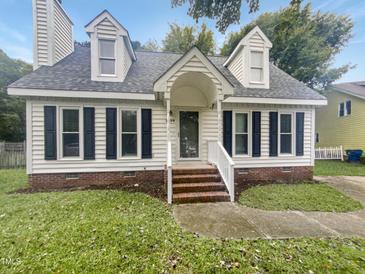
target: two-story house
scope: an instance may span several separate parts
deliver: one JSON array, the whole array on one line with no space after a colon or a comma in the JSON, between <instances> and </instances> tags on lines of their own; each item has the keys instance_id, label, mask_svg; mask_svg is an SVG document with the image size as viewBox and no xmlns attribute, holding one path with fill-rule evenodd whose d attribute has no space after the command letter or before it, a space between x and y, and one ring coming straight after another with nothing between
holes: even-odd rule
<instances>
[{"instance_id":1,"label":"two-story house","mask_svg":"<svg viewBox=\"0 0 365 274\"><path fill-rule=\"evenodd\" d=\"M316 141L318 146L326 147L341 146L346 150L349 149L360 149L365 151L365 81L354 82L335 84L329 87L324 94L328 100L328 105L317 110L316 127Z\"/></svg>"}]
</instances>

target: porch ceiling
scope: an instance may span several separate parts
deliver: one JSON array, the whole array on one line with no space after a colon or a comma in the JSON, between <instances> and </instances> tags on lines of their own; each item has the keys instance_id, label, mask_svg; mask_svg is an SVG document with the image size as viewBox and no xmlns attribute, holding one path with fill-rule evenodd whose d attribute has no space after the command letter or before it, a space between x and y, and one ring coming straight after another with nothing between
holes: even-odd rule
<instances>
[{"instance_id":1,"label":"porch ceiling","mask_svg":"<svg viewBox=\"0 0 365 274\"><path fill-rule=\"evenodd\" d=\"M203 73L197 72L187 72L178 77L171 88L171 105L176 106L193 106L208 107L211 103L215 101L217 97L217 89L215 85L211 79Z\"/></svg>"}]
</instances>

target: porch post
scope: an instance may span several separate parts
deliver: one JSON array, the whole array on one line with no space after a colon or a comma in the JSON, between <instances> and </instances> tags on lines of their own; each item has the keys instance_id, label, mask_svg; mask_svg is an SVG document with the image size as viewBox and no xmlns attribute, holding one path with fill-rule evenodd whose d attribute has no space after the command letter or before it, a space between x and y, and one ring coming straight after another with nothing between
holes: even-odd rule
<instances>
[{"instance_id":1,"label":"porch post","mask_svg":"<svg viewBox=\"0 0 365 274\"><path fill-rule=\"evenodd\" d=\"M222 142L222 109L221 105L223 97L220 93L217 97L217 106L218 124L218 135L217 140L220 142Z\"/></svg>"},{"instance_id":2,"label":"porch post","mask_svg":"<svg viewBox=\"0 0 365 274\"><path fill-rule=\"evenodd\" d=\"M166 105L166 109L167 115L166 114L167 120L166 128L167 130L167 142L171 141L170 140L170 109L171 111L170 102L170 94L166 93L165 96Z\"/></svg>"}]
</instances>

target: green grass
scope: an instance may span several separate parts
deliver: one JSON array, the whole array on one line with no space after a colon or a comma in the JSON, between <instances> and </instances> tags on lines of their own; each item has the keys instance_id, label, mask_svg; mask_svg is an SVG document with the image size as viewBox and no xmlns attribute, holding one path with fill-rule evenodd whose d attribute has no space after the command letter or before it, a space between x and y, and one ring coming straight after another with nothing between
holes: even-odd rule
<instances>
[{"instance_id":1,"label":"green grass","mask_svg":"<svg viewBox=\"0 0 365 274\"><path fill-rule=\"evenodd\" d=\"M322 160L317 160L315 164L314 173L314 175L319 176L365 176L365 165L363 164L357 164L345 162L338 161Z\"/></svg>"},{"instance_id":2,"label":"green grass","mask_svg":"<svg viewBox=\"0 0 365 274\"><path fill-rule=\"evenodd\" d=\"M312 211L337 212L347 212L362 209L361 203L346 196L328 185L320 183L300 183L296 184L274 184L252 187L241 193L239 200L240 203L249 207L258 208L266 210L289 210Z\"/></svg>"},{"instance_id":3,"label":"green grass","mask_svg":"<svg viewBox=\"0 0 365 274\"><path fill-rule=\"evenodd\" d=\"M278 273L305 273L311 271L318 273L362 273L365 266L365 240L360 238L342 239L312 239L306 238L287 240L214 240L197 236L183 231L173 219L170 208L161 201L139 193L134 194L113 190L104 190L23 194L5 194L20 187L25 187L25 173L21 170L13 171L0 171L0 273L52 273L57 272L68 273L91 272L95 273L136 272L160 273L165 272L190 273L194 272L205 273L234 271L235 272L261 273L265 272Z\"/></svg>"}]
</instances>

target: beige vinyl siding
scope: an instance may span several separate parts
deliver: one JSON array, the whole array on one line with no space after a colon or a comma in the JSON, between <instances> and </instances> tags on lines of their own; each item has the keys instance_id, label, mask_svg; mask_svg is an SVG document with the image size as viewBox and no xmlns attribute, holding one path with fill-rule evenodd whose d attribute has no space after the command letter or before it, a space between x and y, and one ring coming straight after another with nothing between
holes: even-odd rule
<instances>
[{"instance_id":1,"label":"beige vinyl siding","mask_svg":"<svg viewBox=\"0 0 365 274\"><path fill-rule=\"evenodd\" d=\"M199 72L204 74L209 77L216 86L218 92L219 94L222 88L222 84L220 82L201 61L198 57L194 56L189 61L184 64L181 69L177 72L168 80L168 84L167 91L169 92L174 83L178 77L187 72Z\"/></svg>"},{"instance_id":2,"label":"beige vinyl siding","mask_svg":"<svg viewBox=\"0 0 365 274\"><path fill-rule=\"evenodd\" d=\"M125 79L126 75L127 76L129 69L132 64L132 60L127 48L127 47L123 38L123 54L122 69L122 73Z\"/></svg>"},{"instance_id":3,"label":"beige vinyl siding","mask_svg":"<svg viewBox=\"0 0 365 274\"><path fill-rule=\"evenodd\" d=\"M74 45L72 29L72 24L63 10L58 1L54 1L54 28L55 44L54 61L55 63L61 60L65 57L73 52Z\"/></svg>"},{"instance_id":4,"label":"beige vinyl siding","mask_svg":"<svg viewBox=\"0 0 365 274\"><path fill-rule=\"evenodd\" d=\"M250 47L260 48L264 48L265 44L265 42L262 38L258 33L256 33L250 38L249 43Z\"/></svg>"},{"instance_id":5,"label":"beige vinyl siding","mask_svg":"<svg viewBox=\"0 0 365 274\"><path fill-rule=\"evenodd\" d=\"M319 135L319 143L316 145L322 147L337 146L342 145L346 149L361 149L365 151L365 100L333 90L329 90L326 94L329 105L321 107L316 110L317 115L316 120L316 131ZM352 111L351 115L343 117L338 117L338 109L339 103L348 101L346 100L351 100L352 104Z\"/></svg>"},{"instance_id":6,"label":"beige vinyl siding","mask_svg":"<svg viewBox=\"0 0 365 274\"><path fill-rule=\"evenodd\" d=\"M127 74L132 63L132 60L125 43L124 39L117 37L118 29L107 17L96 26L97 38L100 39L110 39L118 41L120 38L120 46L116 42L116 74L121 73L121 81L123 81ZM98 54L97 57L98 59ZM104 77L99 77L102 78Z\"/></svg>"},{"instance_id":7,"label":"beige vinyl siding","mask_svg":"<svg viewBox=\"0 0 365 274\"><path fill-rule=\"evenodd\" d=\"M237 79L240 83L243 83L244 79L243 78L243 61L244 63L243 57L243 53L241 49L237 54L236 56L228 66L228 68L231 72Z\"/></svg>"},{"instance_id":8,"label":"beige vinyl siding","mask_svg":"<svg viewBox=\"0 0 365 274\"><path fill-rule=\"evenodd\" d=\"M310 108L305 108L298 106L281 106L280 108L273 106L268 106L237 104L223 104L223 110L231 110L233 113L233 124L234 122L234 112L248 112L250 121L251 121L251 113L254 111L261 111L261 157L250 157L251 153L247 156L232 156L233 160L237 168L264 167L297 166L312 166L312 155L314 148L313 138L314 134L312 123L312 119L314 114L314 109ZM295 137L293 141L293 155L288 156L280 155L277 157L269 157L269 112L271 111L293 113L293 119L295 122L295 112L305 112L304 131L304 156L299 157L295 155ZM249 134L249 148L251 148L251 140L250 136L252 133L250 127ZM292 131L295 136L295 126ZM232 138L234 138L234 132L232 132ZM232 147L233 152L234 154L234 147Z\"/></svg>"},{"instance_id":9,"label":"beige vinyl siding","mask_svg":"<svg viewBox=\"0 0 365 274\"><path fill-rule=\"evenodd\" d=\"M199 160L203 162L207 162L208 146L208 141L213 140L217 141L218 137L218 116L216 107L213 109L194 107L173 107L171 108L173 115L172 121L170 128L170 137L172 145L173 157L174 164L180 160L179 145L179 111L199 111L199 133L200 137L199 150ZM178 78L180 76L187 72L199 72L207 76L214 84L217 90L212 92L221 93L222 87L221 83L197 56L193 56L190 60L183 65L175 74L171 76L167 82L168 92L170 92L173 85Z\"/></svg>"},{"instance_id":10,"label":"beige vinyl siding","mask_svg":"<svg viewBox=\"0 0 365 274\"><path fill-rule=\"evenodd\" d=\"M26 103L29 108L27 120L31 122L31 128L29 144L31 144L31 173L56 173L116 171L137 170L163 170L166 163L167 138L166 133L166 119L167 115L165 107L162 102L134 101L117 100L112 102L105 100L82 99L66 100L47 100L31 100ZM310 107L290 106L270 106L242 104L229 104L225 103L222 110L230 110L234 112L244 112L261 111L262 115L261 132L261 157L255 158L248 156L233 156L236 168L271 167L294 166L309 166L313 164L314 132L313 125L314 109ZM44 161L44 105L54 105L58 107L76 106L81 108L84 106L95 107L95 160L79 160L61 159L54 161ZM106 107L117 107L121 109L152 108L152 159L128 159L106 160L105 156L106 142ZM288 112L305 112L304 143L304 156L298 157L294 154L290 156L269 157L269 111ZM218 141L218 129L223 122L218 122L218 116L216 108L182 108L174 107L172 111L170 127L170 137L173 147L173 164L179 163L179 111L199 111L200 135L200 161L207 163L208 141ZM292 145L295 153L295 138ZM60 130L59 122L56 127ZM292 132L295 134L295 127Z\"/></svg>"},{"instance_id":11,"label":"beige vinyl siding","mask_svg":"<svg viewBox=\"0 0 365 274\"><path fill-rule=\"evenodd\" d=\"M48 45L49 41L48 39L49 37L47 25L48 24L47 19L47 13L48 9L47 4L47 0L33 0L35 4L35 8L33 16L34 16L34 26L35 30L36 30L34 34L35 52L34 52L36 56L35 60L39 66L44 65L48 65L49 58Z\"/></svg>"},{"instance_id":12,"label":"beige vinyl siding","mask_svg":"<svg viewBox=\"0 0 365 274\"><path fill-rule=\"evenodd\" d=\"M32 112L32 117L30 117L32 124L32 173L55 173L96 171L115 171L132 170L155 169L163 169L166 162L166 113L165 109L161 103L144 101L127 103L123 101L117 103L111 104L93 101L88 101L80 102L61 100L63 101L55 101L30 101ZM95 160L79 160L61 159L54 161L48 161L44 160L44 118L43 109L45 105L56 105L58 108L62 106L82 106L95 107ZM152 159L128 159L106 160L106 136L105 132L106 126L106 107L118 107L122 109L135 108L152 108ZM60 128L59 122L57 128L58 132ZM62 149L58 146L58 150Z\"/></svg>"},{"instance_id":13,"label":"beige vinyl siding","mask_svg":"<svg viewBox=\"0 0 365 274\"><path fill-rule=\"evenodd\" d=\"M213 110L201 108L189 108L177 107L172 109L172 122L170 126L170 139L172 144L173 162L175 164L181 160L180 158L179 145L180 147L179 130L179 111L193 111L199 112L199 136L200 140L199 147L199 159L197 160L207 163L208 153L208 141L218 141L218 118L216 109Z\"/></svg>"},{"instance_id":14,"label":"beige vinyl siding","mask_svg":"<svg viewBox=\"0 0 365 274\"><path fill-rule=\"evenodd\" d=\"M111 39L116 39L117 33L117 29L108 19L104 19L96 28L97 30L98 38Z\"/></svg>"},{"instance_id":15,"label":"beige vinyl siding","mask_svg":"<svg viewBox=\"0 0 365 274\"><path fill-rule=\"evenodd\" d=\"M34 49L34 67L37 68L43 65L51 66L73 52L74 48L72 23L60 4L57 0L33 0L33 15Z\"/></svg>"}]
</instances>

